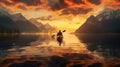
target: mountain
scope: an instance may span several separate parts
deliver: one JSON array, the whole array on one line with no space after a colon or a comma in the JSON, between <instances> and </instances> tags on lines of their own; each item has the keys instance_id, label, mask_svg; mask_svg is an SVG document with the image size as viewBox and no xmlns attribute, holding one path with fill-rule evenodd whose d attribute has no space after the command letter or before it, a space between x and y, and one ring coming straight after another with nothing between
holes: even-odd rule
<instances>
[{"instance_id":1,"label":"mountain","mask_svg":"<svg viewBox=\"0 0 120 67\"><path fill-rule=\"evenodd\" d=\"M32 33L39 32L39 29L32 23L25 18L21 13L16 13L18 14L15 14L11 16L12 20L14 20L17 25L19 28L20 32L25 33Z\"/></svg>"},{"instance_id":2,"label":"mountain","mask_svg":"<svg viewBox=\"0 0 120 67\"><path fill-rule=\"evenodd\" d=\"M10 14L2 8L0 6L0 33L19 33L19 30L16 23L14 23L14 21L10 18Z\"/></svg>"},{"instance_id":3,"label":"mountain","mask_svg":"<svg viewBox=\"0 0 120 67\"><path fill-rule=\"evenodd\" d=\"M44 25L45 27L46 32L56 32L56 28L52 27L49 23L47 23Z\"/></svg>"},{"instance_id":4,"label":"mountain","mask_svg":"<svg viewBox=\"0 0 120 67\"><path fill-rule=\"evenodd\" d=\"M0 15L2 16L6 16L10 17L10 15L7 10L0 6Z\"/></svg>"},{"instance_id":5,"label":"mountain","mask_svg":"<svg viewBox=\"0 0 120 67\"><path fill-rule=\"evenodd\" d=\"M46 24L42 24L42 23L37 21L37 19L33 18L29 20L29 21L35 25L36 25L36 28L37 26L41 33L42 32L53 32L57 30L49 24L48 23Z\"/></svg>"},{"instance_id":6,"label":"mountain","mask_svg":"<svg viewBox=\"0 0 120 67\"><path fill-rule=\"evenodd\" d=\"M37 19L31 18L29 21L35 25L40 31L40 32L44 32L42 31L46 29L45 28L44 25L36 20Z\"/></svg>"},{"instance_id":7,"label":"mountain","mask_svg":"<svg viewBox=\"0 0 120 67\"><path fill-rule=\"evenodd\" d=\"M120 10L119 9L117 10L112 10L103 12L95 17L96 16L90 16L83 25L76 30L76 33L120 33Z\"/></svg>"}]
</instances>

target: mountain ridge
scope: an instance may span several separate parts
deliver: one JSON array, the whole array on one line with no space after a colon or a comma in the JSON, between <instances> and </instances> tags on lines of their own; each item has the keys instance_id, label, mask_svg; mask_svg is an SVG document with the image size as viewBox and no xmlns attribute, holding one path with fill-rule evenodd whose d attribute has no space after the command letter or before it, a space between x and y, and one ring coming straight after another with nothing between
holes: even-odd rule
<instances>
[{"instance_id":1,"label":"mountain ridge","mask_svg":"<svg viewBox=\"0 0 120 67\"><path fill-rule=\"evenodd\" d=\"M75 32L78 33L120 33L120 10L119 9L117 10L112 10L108 12L103 12L95 17L96 16L90 16L82 26L78 28Z\"/></svg>"},{"instance_id":2,"label":"mountain ridge","mask_svg":"<svg viewBox=\"0 0 120 67\"><path fill-rule=\"evenodd\" d=\"M25 33L32 33L39 32L39 29L32 23L24 17L21 13L19 13L11 15L11 17L15 22L19 28L20 32Z\"/></svg>"},{"instance_id":3,"label":"mountain ridge","mask_svg":"<svg viewBox=\"0 0 120 67\"><path fill-rule=\"evenodd\" d=\"M10 17L11 15L6 11L0 7L0 33L19 33L19 30L16 23L14 23L14 22Z\"/></svg>"}]
</instances>

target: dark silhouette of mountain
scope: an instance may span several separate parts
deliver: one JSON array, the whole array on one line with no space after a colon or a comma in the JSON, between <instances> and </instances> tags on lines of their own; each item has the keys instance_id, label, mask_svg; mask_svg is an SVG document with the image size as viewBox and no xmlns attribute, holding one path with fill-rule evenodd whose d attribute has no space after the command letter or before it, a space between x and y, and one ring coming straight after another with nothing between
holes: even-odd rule
<instances>
[{"instance_id":1,"label":"dark silhouette of mountain","mask_svg":"<svg viewBox=\"0 0 120 67\"><path fill-rule=\"evenodd\" d=\"M45 31L45 29L44 25L36 20L37 19L31 18L33 19L28 20L35 25L40 31L41 32L43 32L44 29Z\"/></svg>"},{"instance_id":2,"label":"dark silhouette of mountain","mask_svg":"<svg viewBox=\"0 0 120 67\"><path fill-rule=\"evenodd\" d=\"M57 30L49 24L48 23L46 24L42 24L42 23L37 21L37 19L33 18L29 20L31 21L29 22L31 22L35 25L37 26L35 27L38 27L41 33L42 32L53 32Z\"/></svg>"},{"instance_id":3,"label":"dark silhouette of mountain","mask_svg":"<svg viewBox=\"0 0 120 67\"><path fill-rule=\"evenodd\" d=\"M0 33L18 33L19 31L18 27L17 26L15 22L14 24L14 21L10 18L10 14L6 11L0 7Z\"/></svg>"},{"instance_id":4,"label":"dark silhouette of mountain","mask_svg":"<svg viewBox=\"0 0 120 67\"><path fill-rule=\"evenodd\" d=\"M47 23L43 26L45 26L45 29L50 29L50 30L54 28L48 23Z\"/></svg>"},{"instance_id":5,"label":"dark silhouette of mountain","mask_svg":"<svg viewBox=\"0 0 120 67\"><path fill-rule=\"evenodd\" d=\"M25 18L21 13L18 13L11 16L11 17L15 22L18 26L20 31L20 32L25 33L30 33L39 32L39 29L32 23Z\"/></svg>"},{"instance_id":6,"label":"dark silhouette of mountain","mask_svg":"<svg viewBox=\"0 0 120 67\"><path fill-rule=\"evenodd\" d=\"M103 12L95 17L96 16L90 16L86 21L80 28L75 31L78 33L120 33L120 10L119 9L117 10L112 10Z\"/></svg>"},{"instance_id":7,"label":"dark silhouette of mountain","mask_svg":"<svg viewBox=\"0 0 120 67\"><path fill-rule=\"evenodd\" d=\"M46 32L56 32L56 28L55 28L48 23L46 23L45 25L44 23L45 31Z\"/></svg>"}]
</instances>

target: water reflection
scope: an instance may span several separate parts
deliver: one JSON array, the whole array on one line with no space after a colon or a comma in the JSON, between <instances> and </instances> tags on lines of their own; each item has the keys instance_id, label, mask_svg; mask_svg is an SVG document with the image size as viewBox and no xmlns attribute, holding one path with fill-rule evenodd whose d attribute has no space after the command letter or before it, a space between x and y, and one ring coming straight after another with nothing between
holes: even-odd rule
<instances>
[{"instance_id":1,"label":"water reflection","mask_svg":"<svg viewBox=\"0 0 120 67\"><path fill-rule=\"evenodd\" d=\"M91 53L87 48L85 44L81 42L80 41L75 35L66 33L65 32L63 42L60 47L57 41L55 36L55 39L52 38L50 34L46 34L34 35L24 35L23 37L23 35L16 39L12 39L12 41L10 40L6 41L5 39L6 43L4 43L4 44L8 43L6 44L10 44L12 45L6 47L10 47L9 48L5 50L3 48L2 52L6 51L7 55L5 56L11 56L15 55L13 56L18 55L20 56L25 55L35 55L46 56L57 55L61 55L65 53Z\"/></svg>"},{"instance_id":2,"label":"water reflection","mask_svg":"<svg viewBox=\"0 0 120 67\"><path fill-rule=\"evenodd\" d=\"M17 37L13 37L9 38L8 37L4 38L0 38L0 49L8 49L13 47L16 46L20 47L29 45L30 43L37 40L39 38L35 35L21 35Z\"/></svg>"},{"instance_id":3,"label":"water reflection","mask_svg":"<svg viewBox=\"0 0 120 67\"><path fill-rule=\"evenodd\" d=\"M30 43L33 45L30 46L20 48L25 50L22 52L21 53L21 54L34 55L47 56L56 55L60 55L64 53L80 53L84 52L82 53L87 52L85 53L89 52L86 48L85 44L81 43L75 35L68 34L64 34L65 38L64 36L63 42L65 42L61 44L61 45L60 47L57 41L57 40L52 38L51 35L44 35L44 38L47 38L43 41L42 42L39 38L37 41ZM41 38L41 36L38 37ZM34 44L38 43L37 44L37 45Z\"/></svg>"},{"instance_id":4,"label":"water reflection","mask_svg":"<svg viewBox=\"0 0 120 67\"><path fill-rule=\"evenodd\" d=\"M104 35L98 34L94 35L90 34L80 34L76 36L77 35L72 34L64 33L64 37L63 42L60 47L56 39L56 37L53 39L51 34L47 34L33 35L23 35L16 39L17 38L10 40L5 40L5 43L4 44L10 44L10 46L6 46L10 48L2 49L5 47L0 47L2 48L1 53L5 53L7 54L2 54L2 56L16 56L29 55L33 56L31 55L47 56L60 55L68 53L73 53L86 54L90 54L94 56L98 59L103 59L104 57L108 57L112 56L115 57L119 57L120 55L119 56L119 51L120 51L118 47L119 47L119 43L118 38L119 40L119 35L116 36L112 35L113 36L109 35ZM2 44L3 41L1 41L0 44ZM115 45L116 44L118 45Z\"/></svg>"},{"instance_id":5,"label":"water reflection","mask_svg":"<svg viewBox=\"0 0 120 67\"><path fill-rule=\"evenodd\" d=\"M120 52L119 54L120 50L119 48L120 46L120 40L119 42L120 38L120 34L77 34L78 37L80 41L83 41L81 42L87 44L87 49L91 51L96 51L100 53L105 57L112 57L110 56L115 57L120 57Z\"/></svg>"},{"instance_id":6,"label":"water reflection","mask_svg":"<svg viewBox=\"0 0 120 67\"><path fill-rule=\"evenodd\" d=\"M17 51L19 53L25 50L21 49L23 47L24 47L28 46L33 45L32 43L34 43L34 45L35 45L40 42L42 41L42 42L46 40L44 36L40 35L39 34L40 37L37 36L39 35L20 35L16 37L5 37L7 38L3 37L5 38L0 38L0 57L4 57L9 55L12 54L16 53ZM39 41L38 43L37 41L38 39ZM33 42L35 42L36 40L36 43Z\"/></svg>"},{"instance_id":7,"label":"water reflection","mask_svg":"<svg viewBox=\"0 0 120 67\"><path fill-rule=\"evenodd\" d=\"M63 65L65 62L63 61L68 61L70 62L63 67L71 67L77 66L90 67L102 67L101 65L107 64L106 65L108 66L115 67L116 63L120 64L119 63L120 59L113 58L114 57L119 57L119 35L112 35L94 34L78 34L77 36L73 34L64 33L64 40L63 38L64 43L60 44L62 45L60 47L57 41L55 36L53 39L51 34L30 35L22 35L18 38L9 39L5 40L2 40L0 43L1 44L7 45L4 49L4 47L1 47L0 54L0 60L1 58L2 59L2 63L1 62L1 59L0 62L1 65L2 64L3 64L3 67L6 67L7 64L8 66L8 67L12 67L10 65L16 66L16 61L18 62L17 64L18 66L22 64L28 64L30 61L30 65L36 63L41 63L39 64L44 66L42 67L47 67L43 65L48 65L48 67L54 67L58 67L59 65L58 63L56 66L56 62L57 64L59 60L59 63L63 62ZM9 47L7 44L10 44ZM109 57L113 56L110 59ZM8 47L10 48L5 48ZM112 64L113 66L110 65ZM106 58L107 56L107 60ZM34 61L36 62L33 62Z\"/></svg>"}]
</instances>

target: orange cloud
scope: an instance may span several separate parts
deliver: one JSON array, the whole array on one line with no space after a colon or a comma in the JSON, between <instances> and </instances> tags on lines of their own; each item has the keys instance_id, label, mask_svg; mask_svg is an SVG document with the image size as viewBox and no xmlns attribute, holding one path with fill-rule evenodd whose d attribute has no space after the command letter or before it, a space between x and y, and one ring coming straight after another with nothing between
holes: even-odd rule
<instances>
[{"instance_id":1,"label":"orange cloud","mask_svg":"<svg viewBox=\"0 0 120 67\"><path fill-rule=\"evenodd\" d=\"M100 12L105 10L106 9L116 9L120 8L120 0L0 0L0 6L4 7L4 8L9 10L14 13L20 12L26 17L29 19L29 18L33 18L34 16L34 18L43 17L48 18L46 17L51 16L50 19L40 20L40 22L46 23L50 23L52 25L56 26L60 26L61 29L61 26L64 30L65 27L68 28L76 29L83 24L90 15L98 15Z\"/></svg>"},{"instance_id":2,"label":"orange cloud","mask_svg":"<svg viewBox=\"0 0 120 67\"><path fill-rule=\"evenodd\" d=\"M108 8L113 9L118 9L119 8L120 10L120 0L107 0L108 6Z\"/></svg>"},{"instance_id":3,"label":"orange cloud","mask_svg":"<svg viewBox=\"0 0 120 67\"><path fill-rule=\"evenodd\" d=\"M93 4L97 5L101 4L101 1L103 0L86 0L89 2Z\"/></svg>"},{"instance_id":4,"label":"orange cloud","mask_svg":"<svg viewBox=\"0 0 120 67\"><path fill-rule=\"evenodd\" d=\"M72 15L79 14L86 14L90 12L92 12L92 10L98 10L99 8L103 8L103 6L106 8L110 8L114 9L116 8L120 8L120 0L0 0L0 5L12 11L20 11L25 12L30 10L45 9L49 11L55 11L53 12L61 10L59 11L63 12L60 14L74 14Z\"/></svg>"}]
</instances>

